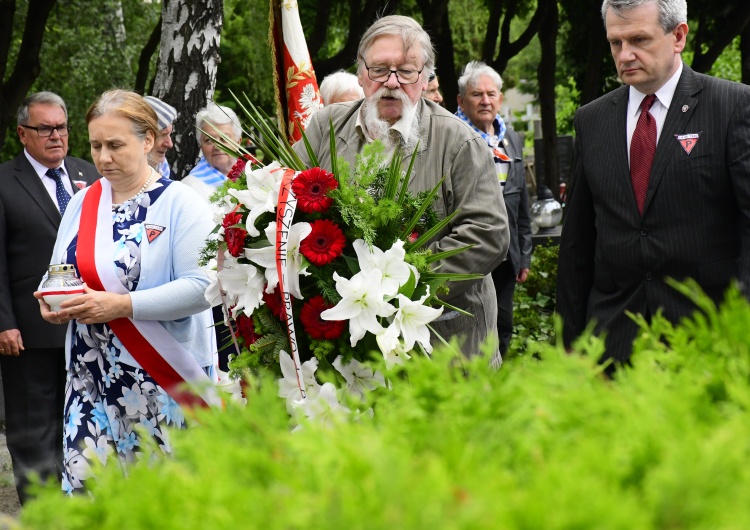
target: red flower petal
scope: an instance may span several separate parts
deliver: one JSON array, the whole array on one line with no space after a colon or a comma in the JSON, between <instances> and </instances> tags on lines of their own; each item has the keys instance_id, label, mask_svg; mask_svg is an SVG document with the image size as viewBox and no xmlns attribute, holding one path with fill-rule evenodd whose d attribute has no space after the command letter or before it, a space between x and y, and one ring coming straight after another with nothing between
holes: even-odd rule
<instances>
[{"instance_id":1,"label":"red flower petal","mask_svg":"<svg viewBox=\"0 0 750 530\"><path fill-rule=\"evenodd\" d=\"M331 205L334 200L327 195L332 190L338 188L338 183L333 175L318 167L309 169L298 174L295 178L292 184L292 189L298 202L297 205L304 213L322 212L326 211Z\"/></svg>"},{"instance_id":2,"label":"red flower petal","mask_svg":"<svg viewBox=\"0 0 750 530\"><path fill-rule=\"evenodd\" d=\"M265 303L268 307L273 315L282 320L282 321L286 321L286 318L284 308L284 304L280 293L280 289L276 288L273 293L269 294L264 291L262 296Z\"/></svg>"},{"instance_id":3,"label":"red flower petal","mask_svg":"<svg viewBox=\"0 0 750 530\"><path fill-rule=\"evenodd\" d=\"M222 222L222 226L226 229L231 227L242 222L242 214L234 211L225 215L225 216Z\"/></svg>"},{"instance_id":4,"label":"red flower petal","mask_svg":"<svg viewBox=\"0 0 750 530\"><path fill-rule=\"evenodd\" d=\"M248 234L246 230L241 228L227 228L225 231L224 238L227 244L228 249L231 255L235 257L239 257L243 254L245 241Z\"/></svg>"},{"instance_id":5,"label":"red flower petal","mask_svg":"<svg viewBox=\"0 0 750 530\"><path fill-rule=\"evenodd\" d=\"M324 311L334 306L326 303L322 296L315 296L303 305L300 314L301 321L306 332L314 339L318 340L335 339L341 337L346 325L346 321L335 321L323 320L320 315Z\"/></svg>"},{"instance_id":6,"label":"red flower petal","mask_svg":"<svg viewBox=\"0 0 750 530\"><path fill-rule=\"evenodd\" d=\"M253 344L259 337L255 332L254 323L251 317L241 313L235 320L236 326L236 331L239 337L244 341L245 345Z\"/></svg>"},{"instance_id":7,"label":"red flower petal","mask_svg":"<svg viewBox=\"0 0 750 530\"><path fill-rule=\"evenodd\" d=\"M232 167L227 175L228 179L235 181L240 177L244 170L246 165L247 160L243 157L238 159Z\"/></svg>"},{"instance_id":8,"label":"red flower petal","mask_svg":"<svg viewBox=\"0 0 750 530\"><path fill-rule=\"evenodd\" d=\"M346 244L346 239L340 228L333 222L326 219L311 221L311 233L300 243L300 252L312 263L317 266L322 266L329 263L341 255Z\"/></svg>"}]
</instances>

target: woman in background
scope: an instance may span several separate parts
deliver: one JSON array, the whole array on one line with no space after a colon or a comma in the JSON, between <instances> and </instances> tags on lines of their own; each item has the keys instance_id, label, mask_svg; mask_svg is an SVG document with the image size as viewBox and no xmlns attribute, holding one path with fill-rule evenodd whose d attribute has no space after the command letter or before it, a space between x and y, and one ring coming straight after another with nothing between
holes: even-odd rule
<instances>
[{"instance_id":1,"label":"woman in background","mask_svg":"<svg viewBox=\"0 0 750 530\"><path fill-rule=\"evenodd\" d=\"M197 139L199 143L202 155L198 163L181 182L193 188L207 200L226 179L236 159L228 155L217 146L212 138L227 144L227 139L238 144L240 143L242 131L237 116L231 108L210 103L196 114Z\"/></svg>"},{"instance_id":2,"label":"woman in background","mask_svg":"<svg viewBox=\"0 0 750 530\"><path fill-rule=\"evenodd\" d=\"M203 296L209 280L197 260L213 224L206 203L190 189L160 176L148 165L148 157L159 132L156 115L141 95L121 89L105 92L90 108L86 117L93 160L103 178L71 199L57 236L51 263L73 263L87 286L85 294L62 303L60 312L53 312L37 291L43 318L50 322L69 325L66 346L66 376L63 489L70 492L84 488L95 460L103 463L113 454L124 464L133 461L145 441L135 426L141 426L165 454L172 451L165 426L184 427L184 415L181 405L214 403L210 391L214 343L209 305ZM196 393L185 391L185 383L194 386Z\"/></svg>"}]
</instances>

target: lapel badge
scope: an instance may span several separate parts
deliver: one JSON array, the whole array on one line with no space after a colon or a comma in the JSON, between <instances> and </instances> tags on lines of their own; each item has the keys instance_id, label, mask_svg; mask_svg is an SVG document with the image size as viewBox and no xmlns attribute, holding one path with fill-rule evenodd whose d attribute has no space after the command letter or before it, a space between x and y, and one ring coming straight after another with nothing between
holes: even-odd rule
<instances>
[{"instance_id":1,"label":"lapel badge","mask_svg":"<svg viewBox=\"0 0 750 530\"><path fill-rule=\"evenodd\" d=\"M507 138L503 138L503 142L504 146L508 147L507 146L509 145L509 142Z\"/></svg>"},{"instance_id":2,"label":"lapel badge","mask_svg":"<svg viewBox=\"0 0 750 530\"><path fill-rule=\"evenodd\" d=\"M153 242L165 229L165 227L157 225L151 224L145 224L144 226L149 243Z\"/></svg>"},{"instance_id":3,"label":"lapel badge","mask_svg":"<svg viewBox=\"0 0 750 530\"><path fill-rule=\"evenodd\" d=\"M680 144L683 148L685 152L689 155L697 143L699 139L701 133L692 133L694 134L675 135L675 137Z\"/></svg>"},{"instance_id":4,"label":"lapel badge","mask_svg":"<svg viewBox=\"0 0 750 530\"><path fill-rule=\"evenodd\" d=\"M681 107L681 111L684 113L685 113L689 110L689 106L688 105L684 105Z\"/></svg>"}]
</instances>

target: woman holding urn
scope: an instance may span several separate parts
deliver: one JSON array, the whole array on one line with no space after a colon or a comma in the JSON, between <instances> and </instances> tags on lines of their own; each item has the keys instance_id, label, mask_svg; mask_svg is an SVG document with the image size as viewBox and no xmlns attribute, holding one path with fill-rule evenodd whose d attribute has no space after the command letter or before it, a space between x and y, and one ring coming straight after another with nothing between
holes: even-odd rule
<instances>
[{"instance_id":1,"label":"woman holding urn","mask_svg":"<svg viewBox=\"0 0 750 530\"><path fill-rule=\"evenodd\" d=\"M73 264L86 285L84 294L61 302L59 311L53 311L38 291L42 315L46 321L69 325L66 346L66 378L63 489L69 492L83 488L94 460L104 463L109 455L115 455L123 464L133 460L143 442L135 428L140 424L166 454L171 450L165 426L184 426L182 405L211 404L215 399L211 391L212 361L215 347L210 308L203 295L209 280L198 262L199 253L213 226L207 204L191 189L159 176L148 164L148 155L159 132L155 113L139 94L122 90L106 91L91 107L86 116L93 160L103 178L73 197L62 220L51 262Z\"/></svg>"}]
</instances>

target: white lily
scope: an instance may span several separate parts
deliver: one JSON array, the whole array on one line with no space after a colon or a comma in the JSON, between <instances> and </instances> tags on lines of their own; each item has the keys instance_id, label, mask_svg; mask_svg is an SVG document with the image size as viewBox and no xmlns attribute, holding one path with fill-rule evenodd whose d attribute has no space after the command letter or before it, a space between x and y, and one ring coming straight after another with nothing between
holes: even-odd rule
<instances>
[{"instance_id":1,"label":"white lily","mask_svg":"<svg viewBox=\"0 0 750 530\"><path fill-rule=\"evenodd\" d=\"M385 296L395 296L399 288L408 281L412 272L419 280L419 275L415 268L404 261L405 253L403 241L397 240L388 251L384 251L374 246L368 247L364 240L358 239L352 244L357 255L361 271L368 271L376 268L382 273L381 286L382 291Z\"/></svg>"},{"instance_id":2,"label":"white lily","mask_svg":"<svg viewBox=\"0 0 750 530\"><path fill-rule=\"evenodd\" d=\"M437 308L432 308L423 304L429 296L429 287L427 293L421 299L414 301L403 295L399 294L398 299L399 307L396 313L393 323L397 328L403 338L404 349L409 352L414 348L415 342L419 342L424 348L427 353L432 352L432 346L430 342L430 334L427 324L431 322L441 315L443 311L443 307Z\"/></svg>"},{"instance_id":3,"label":"white lily","mask_svg":"<svg viewBox=\"0 0 750 530\"><path fill-rule=\"evenodd\" d=\"M332 383L324 383L316 396L301 400L294 401L294 408L302 413L310 420L321 423L325 427L331 427L339 420L351 413L350 409L340 404L338 400L336 388Z\"/></svg>"},{"instance_id":4,"label":"white lily","mask_svg":"<svg viewBox=\"0 0 750 530\"><path fill-rule=\"evenodd\" d=\"M411 359L399 338L399 330L393 323L387 328L376 336L376 340L383 354L387 369L391 369L395 364L404 365L405 360Z\"/></svg>"},{"instance_id":5,"label":"white lily","mask_svg":"<svg viewBox=\"0 0 750 530\"><path fill-rule=\"evenodd\" d=\"M296 223L290 227L287 245L287 289L295 299L303 299L299 284L299 275L309 275L304 257L299 251L301 242L311 233L311 227L309 223ZM272 222L264 229L270 245L259 249L245 249L245 256L254 263L263 268L267 284L266 292L270 294L275 290L279 280L276 264L276 223Z\"/></svg>"},{"instance_id":6,"label":"white lily","mask_svg":"<svg viewBox=\"0 0 750 530\"><path fill-rule=\"evenodd\" d=\"M279 192L284 172L281 170L278 161L269 165L246 173L247 179L247 189L243 190L229 189L228 193L235 198L249 210L246 229L249 235L253 237L261 235L255 226L255 220L264 212L275 212L277 205Z\"/></svg>"},{"instance_id":7,"label":"white lily","mask_svg":"<svg viewBox=\"0 0 750 530\"><path fill-rule=\"evenodd\" d=\"M376 335L382 332L383 328L378 321L378 317L387 317L392 315L397 309L383 299L381 288L382 275L378 269L373 269L368 271L361 271L349 279L343 278L334 272L333 277L336 282L336 290L343 298L334 307L322 312L320 317L326 320L349 320L350 341L352 348L368 331Z\"/></svg>"},{"instance_id":8,"label":"white lily","mask_svg":"<svg viewBox=\"0 0 750 530\"><path fill-rule=\"evenodd\" d=\"M236 205L231 199L231 195L225 195L217 202L212 204L212 212L214 224L221 225L226 215L235 209ZM223 225L218 232L223 234L224 230Z\"/></svg>"},{"instance_id":9,"label":"white lily","mask_svg":"<svg viewBox=\"0 0 750 530\"><path fill-rule=\"evenodd\" d=\"M250 314L261 305L263 289L265 282L264 278L257 268L250 264L242 264L231 258L224 261L222 270L217 272L209 271L210 283L205 293L205 297L213 307L221 303L220 286L225 291L228 306L234 305L231 316L235 317L243 309L246 314Z\"/></svg>"},{"instance_id":10,"label":"white lily","mask_svg":"<svg viewBox=\"0 0 750 530\"><path fill-rule=\"evenodd\" d=\"M287 410L291 414L294 408L294 402L301 399L301 395L297 380L297 376L293 361L290 355L283 350L279 351L279 360L283 378L278 379L279 387L278 396L286 399ZM314 398L320 391L320 387L315 377L315 372L318 366L318 361L315 357L302 364L301 369L303 387L308 399Z\"/></svg>"},{"instance_id":11,"label":"white lily","mask_svg":"<svg viewBox=\"0 0 750 530\"><path fill-rule=\"evenodd\" d=\"M347 385L346 390L353 395L363 399L365 393L372 391L379 387L385 387L385 383L384 376L379 372L374 373L371 367L352 358L345 366L340 355L332 363L334 367L345 378Z\"/></svg>"}]
</instances>

